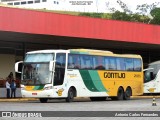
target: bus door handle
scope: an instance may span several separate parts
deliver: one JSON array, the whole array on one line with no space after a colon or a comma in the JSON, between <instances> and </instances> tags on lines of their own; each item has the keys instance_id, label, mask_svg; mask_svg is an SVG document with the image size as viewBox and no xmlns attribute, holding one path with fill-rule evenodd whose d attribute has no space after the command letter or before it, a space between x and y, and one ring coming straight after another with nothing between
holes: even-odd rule
<instances>
[{"instance_id":1,"label":"bus door handle","mask_svg":"<svg viewBox=\"0 0 160 120\"><path fill-rule=\"evenodd\" d=\"M70 71L74 71L72 70L67 70Z\"/></svg>"}]
</instances>

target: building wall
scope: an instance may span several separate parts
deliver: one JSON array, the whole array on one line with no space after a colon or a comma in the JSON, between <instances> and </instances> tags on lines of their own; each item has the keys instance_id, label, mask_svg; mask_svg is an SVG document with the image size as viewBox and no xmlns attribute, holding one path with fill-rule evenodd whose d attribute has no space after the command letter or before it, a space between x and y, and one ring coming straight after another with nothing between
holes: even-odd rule
<instances>
[{"instance_id":1,"label":"building wall","mask_svg":"<svg viewBox=\"0 0 160 120\"><path fill-rule=\"evenodd\" d=\"M8 76L10 72L13 72L14 75L15 71L14 73L15 70L14 69L15 59L15 55L4 54L0 54L0 80L4 79Z\"/></svg>"}]
</instances>

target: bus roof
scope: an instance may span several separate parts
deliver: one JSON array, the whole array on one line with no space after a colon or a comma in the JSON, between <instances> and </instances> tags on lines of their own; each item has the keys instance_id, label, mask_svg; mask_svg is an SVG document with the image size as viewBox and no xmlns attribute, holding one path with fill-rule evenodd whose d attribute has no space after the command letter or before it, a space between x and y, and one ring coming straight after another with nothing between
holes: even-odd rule
<instances>
[{"instance_id":1,"label":"bus roof","mask_svg":"<svg viewBox=\"0 0 160 120\"><path fill-rule=\"evenodd\" d=\"M63 50L60 49L56 50L40 50L28 52L25 54L29 54L42 53L68 53L70 51L66 50Z\"/></svg>"},{"instance_id":2,"label":"bus roof","mask_svg":"<svg viewBox=\"0 0 160 120\"><path fill-rule=\"evenodd\" d=\"M160 60L158 61L156 61L149 64L150 65L158 65L159 64L160 66Z\"/></svg>"},{"instance_id":3,"label":"bus roof","mask_svg":"<svg viewBox=\"0 0 160 120\"><path fill-rule=\"evenodd\" d=\"M109 56L122 57L137 58L141 58L141 57L140 55L130 54L114 54L113 52L109 51L98 50L90 49L72 49L66 50L58 49L56 50L40 50L28 52L25 54L29 54L42 53L66 53L79 54L94 55Z\"/></svg>"},{"instance_id":4,"label":"bus roof","mask_svg":"<svg viewBox=\"0 0 160 120\"><path fill-rule=\"evenodd\" d=\"M78 54L82 54L95 55L110 56L124 57L128 57L131 58L129 57L133 58L131 57L137 58L141 58L141 56L140 55L132 54L114 54L113 52L109 51L98 50L88 49L70 49L70 53Z\"/></svg>"}]
</instances>

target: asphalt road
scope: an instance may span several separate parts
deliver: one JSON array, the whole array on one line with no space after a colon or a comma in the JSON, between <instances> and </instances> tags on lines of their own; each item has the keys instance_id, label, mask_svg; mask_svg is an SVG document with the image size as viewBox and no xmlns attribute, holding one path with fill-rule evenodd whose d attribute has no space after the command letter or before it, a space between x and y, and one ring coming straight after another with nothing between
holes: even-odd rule
<instances>
[{"instance_id":1,"label":"asphalt road","mask_svg":"<svg viewBox=\"0 0 160 120\"><path fill-rule=\"evenodd\" d=\"M7 102L0 102L0 111L93 111L106 111L107 114L107 111L120 111L124 112L133 111L141 111L139 112L148 111L152 111L157 112L155 111L160 111L160 98L157 98L156 101L157 106L152 106L152 100L151 98L147 99L132 99L128 101L114 101L110 100L95 102L91 102L89 99L83 98L79 99L76 99L74 102L70 103L66 103L65 100L49 100L48 103L41 103L38 101L25 101ZM70 117L69 117L65 118L65 114L64 117L58 117L54 118L54 120L57 119L57 120L61 119L65 120L66 119L70 120ZM73 120L82 119L86 120L84 117L71 117ZM99 118L93 117L91 117L96 120L100 120L104 117L97 117ZM108 120L109 118L113 120L119 118L115 117L113 118L107 117L107 120ZM152 118L150 117L146 117L143 119L148 120ZM137 119L141 120L142 118L141 116L135 119L138 120ZM151 119L157 119L158 120L160 118L155 117ZM87 120L90 120L91 118L87 116ZM132 120L135 120L133 117L128 119ZM0 120L8 120L5 118L1 119L0 117ZM123 120L128 120L126 116ZM12 118L15 120L17 120L17 118ZM52 119L50 118L44 118L47 119ZM23 118L26 119L28 118Z\"/></svg>"},{"instance_id":2,"label":"asphalt road","mask_svg":"<svg viewBox=\"0 0 160 120\"><path fill-rule=\"evenodd\" d=\"M159 111L160 109L160 98L157 98L156 101L157 106L152 106L152 100L151 98L147 99L133 99L125 101L114 101L110 100L93 102L86 98L80 98L82 99L77 99L73 102L69 103L65 102L65 100L49 100L48 103L40 103L39 100L34 101L30 101L4 102L0 102L0 106L4 106L2 107L0 107L0 111Z\"/></svg>"}]
</instances>

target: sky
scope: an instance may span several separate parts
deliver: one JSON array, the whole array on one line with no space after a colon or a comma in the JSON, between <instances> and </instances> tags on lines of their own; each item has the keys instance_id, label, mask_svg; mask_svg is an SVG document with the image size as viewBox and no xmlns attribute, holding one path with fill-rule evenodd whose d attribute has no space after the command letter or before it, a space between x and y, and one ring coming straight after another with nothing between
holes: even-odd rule
<instances>
[{"instance_id":1,"label":"sky","mask_svg":"<svg viewBox=\"0 0 160 120\"><path fill-rule=\"evenodd\" d=\"M151 4L157 2L159 2L160 0L120 0L125 3L131 11L136 12L136 9L137 5L146 4L144 3ZM102 5L104 4L104 2L108 3L108 8L112 8L112 7L116 8L116 9L121 11L122 10L117 2L117 0L97 0L99 1L99 5L102 7L101 10L102 8L107 10L107 9L106 5ZM159 6L160 8L160 3L159 3L158 7Z\"/></svg>"},{"instance_id":2,"label":"sky","mask_svg":"<svg viewBox=\"0 0 160 120\"><path fill-rule=\"evenodd\" d=\"M92 4L90 5L68 5L69 8L73 10L77 10L82 11L82 10L86 12L107 12L105 13L111 12L110 8L115 8L115 9L120 11L123 12L123 11L120 6L117 2L117 0L69 0L70 1L92 1ZM137 5L139 5L146 4L146 3L150 5L150 4L155 3L155 2L160 2L160 0L121 0L122 2L126 4L129 9L130 10L134 13L139 11L136 11ZM66 1L68 2L68 0L67 0L63 0ZM159 3L159 7L160 7L160 3Z\"/></svg>"},{"instance_id":3,"label":"sky","mask_svg":"<svg viewBox=\"0 0 160 120\"><path fill-rule=\"evenodd\" d=\"M81 12L98 12L107 13L111 12L111 8L115 8L115 9L120 11L123 12L123 10L117 2L117 0L51 0L53 1L49 0L47 1L52 3L49 3L49 7L47 3L47 8L53 10L51 9L56 10L72 11ZM133 11L131 12L135 13L139 11L136 11L137 5L141 5L146 3L150 5L151 4L156 2L160 2L160 1L160 0L121 0L122 2L126 4L130 11ZM39 7L41 8L42 7L44 8L40 3ZM54 4L54 3L56 1L60 4ZM160 3L159 3L158 7L160 7ZM36 6L30 6L34 8ZM21 0L21 1L25 1L26 0ZM149 10L148 13L146 14L149 14ZM83 3L86 2L85 4ZM90 1L90 5L89 3ZM32 5L31 3L30 5ZM28 1L30 0L27 0Z\"/></svg>"},{"instance_id":4,"label":"sky","mask_svg":"<svg viewBox=\"0 0 160 120\"><path fill-rule=\"evenodd\" d=\"M117 0L61 0L61 1L65 1L65 5L64 5L65 7L63 8L70 9L72 11L77 11L75 10L79 11L92 12L107 12L105 13L111 12L110 8L115 8L115 9L120 11L123 12L123 11L120 6L117 2ZM147 3L147 4L151 4L156 2L160 2L160 0L121 0L122 2L126 4L129 9L130 10L134 13L139 11L136 11L137 5L141 5ZM71 4L71 2L69 1L92 1L91 5L75 5ZM159 6L160 8L160 3Z\"/></svg>"}]
</instances>

